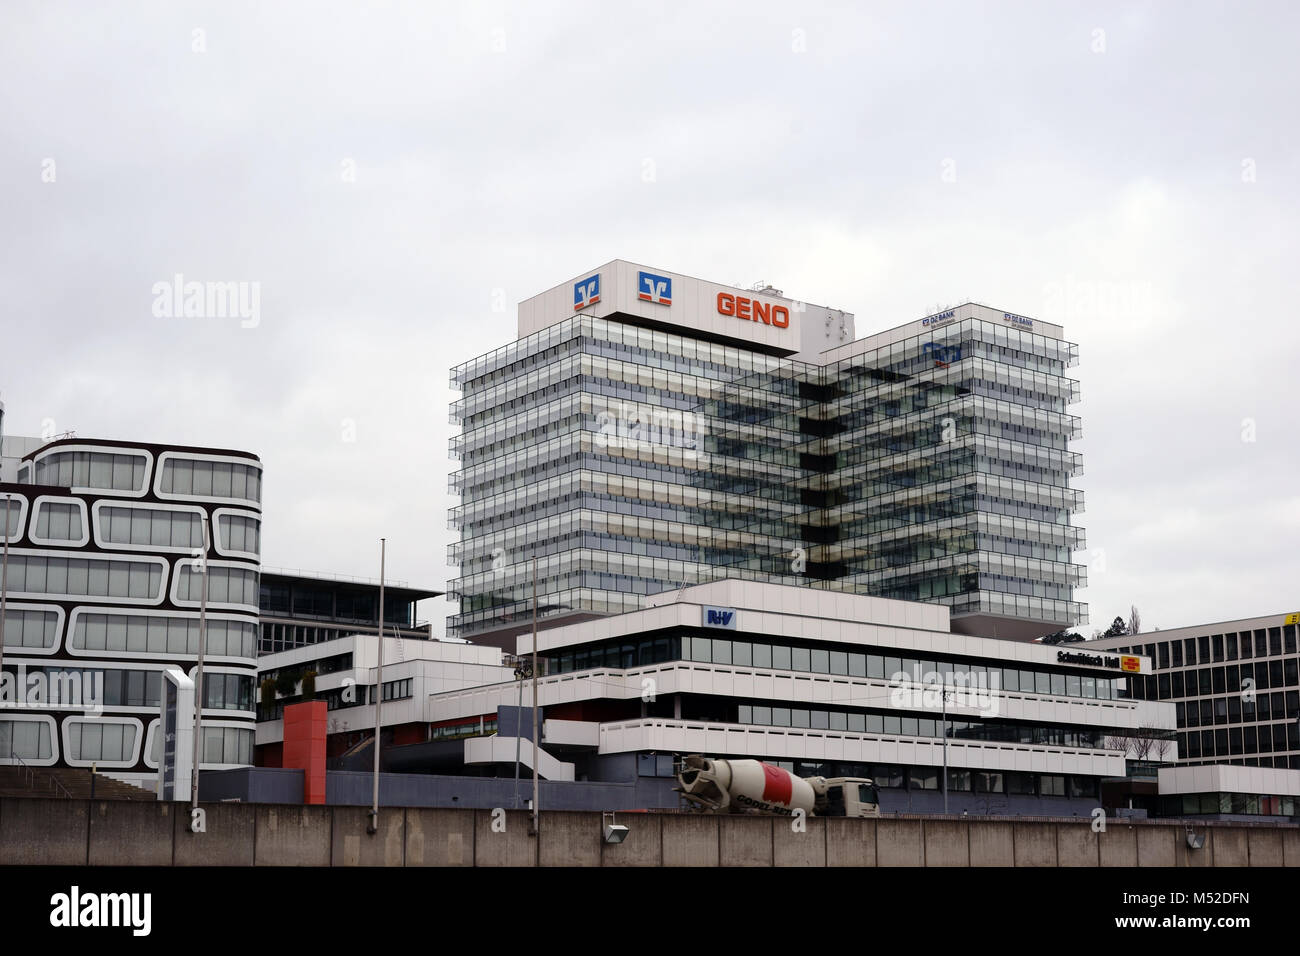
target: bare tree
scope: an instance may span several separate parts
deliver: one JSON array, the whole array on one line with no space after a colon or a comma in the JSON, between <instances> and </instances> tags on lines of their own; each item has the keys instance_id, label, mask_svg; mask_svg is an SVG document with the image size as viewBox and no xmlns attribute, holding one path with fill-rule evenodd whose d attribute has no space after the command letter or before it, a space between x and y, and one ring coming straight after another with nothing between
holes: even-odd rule
<instances>
[{"instance_id":1,"label":"bare tree","mask_svg":"<svg viewBox=\"0 0 1300 956\"><path fill-rule=\"evenodd\" d=\"M1135 605L1131 605L1131 610L1129 624L1129 634L1134 635L1141 633L1141 620L1139 612Z\"/></svg>"}]
</instances>

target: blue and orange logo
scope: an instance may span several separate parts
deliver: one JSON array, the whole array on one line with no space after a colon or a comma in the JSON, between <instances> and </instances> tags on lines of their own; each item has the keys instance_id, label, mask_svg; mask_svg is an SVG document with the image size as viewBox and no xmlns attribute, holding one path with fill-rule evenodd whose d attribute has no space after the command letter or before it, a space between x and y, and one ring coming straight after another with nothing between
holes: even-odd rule
<instances>
[{"instance_id":1,"label":"blue and orange logo","mask_svg":"<svg viewBox=\"0 0 1300 956\"><path fill-rule=\"evenodd\" d=\"M638 298L641 300L664 305L672 305L672 285L671 278L657 275L646 272L639 272L638 283Z\"/></svg>"},{"instance_id":2,"label":"blue and orange logo","mask_svg":"<svg viewBox=\"0 0 1300 956\"><path fill-rule=\"evenodd\" d=\"M600 301L600 274L595 275L579 281L574 284L574 311L580 310Z\"/></svg>"}]
</instances>

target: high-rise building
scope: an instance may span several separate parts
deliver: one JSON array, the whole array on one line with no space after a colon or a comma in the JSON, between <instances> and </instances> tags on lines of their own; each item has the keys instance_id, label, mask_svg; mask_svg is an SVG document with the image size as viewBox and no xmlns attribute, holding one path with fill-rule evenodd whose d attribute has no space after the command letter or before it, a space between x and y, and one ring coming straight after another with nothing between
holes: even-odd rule
<instances>
[{"instance_id":1,"label":"high-rise building","mask_svg":"<svg viewBox=\"0 0 1300 956\"><path fill-rule=\"evenodd\" d=\"M769 287L746 290L616 260L520 303L517 341L452 369L451 381L463 394L452 406L452 420L463 427L450 448L462 464L450 484L462 498L450 521L462 534L449 556L461 571L448 590L461 601L447 633L505 647L531 626L534 561L540 621L546 627L641 608L649 595L724 577L948 605L956 632L1026 641L1086 621L1086 606L1074 600L1085 574L1071 554L1084 545L1083 530L1070 523L1083 498L1069 485L1081 462L1068 448L1080 425L1067 411L1079 388L1065 373L1078 357L1059 326L970 303L854 341L854 316L829 307L807 305Z\"/></svg>"},{"instance_id":2,"label":"high-rise building","mask_svg":"<svg viewBox=\"0 0 1300 956\"><path fill-rule=\"evenodd\" d=\"M156 776L161 746L158 730L162 671L175 666L192 676L198 654L203 573L196 565L204 546L203 517L208 520L206 645L201 763L208 770L251 765L253 752L261 522L261 464L255 455L240 451L79 439L54 440L23 457L15 482L0 484L0 505L8 502L3 527L8 546L5 586L3 678L0 682L0 763L97 768L145 786Z\"/></svg>"}]
</instances>

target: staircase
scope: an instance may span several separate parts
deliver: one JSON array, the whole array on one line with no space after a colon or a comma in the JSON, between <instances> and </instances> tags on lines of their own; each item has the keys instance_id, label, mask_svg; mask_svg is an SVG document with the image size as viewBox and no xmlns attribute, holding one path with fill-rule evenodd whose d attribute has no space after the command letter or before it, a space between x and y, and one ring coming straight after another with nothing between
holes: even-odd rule
<instances>
[{"instance_id":1,"label":"staircase","mask_svg":"<svg viewBox=\"0 0 1300 956\"><path fill-rule=\"evenodd\" d=\"M0 766L0 797L91 799L92 775L89 769L11 766ZM94 799L115 800L157 800L157 794L100 774L94 776Z\"/></svg>"}]
</instances>

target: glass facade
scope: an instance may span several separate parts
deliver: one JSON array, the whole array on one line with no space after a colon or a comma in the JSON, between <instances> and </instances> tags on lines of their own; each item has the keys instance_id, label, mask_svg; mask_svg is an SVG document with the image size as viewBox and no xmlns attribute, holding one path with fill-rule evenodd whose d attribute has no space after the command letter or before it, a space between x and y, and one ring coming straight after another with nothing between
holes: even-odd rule
<instances>
[{"instance_id":1,"label":"glass facade","mask_svg":"<svg viewBox=\"0 0 1300 956\"><path fill-rule=\"evenodd\" d=\"M1043 622L1042 634L1086 622L1086 607L1073 596L1086 582L1071 553L1084 546L1083 530L1069 523L1083 501L1068 483L1082 468L1068 443L1079 435L1079 420L1066 412L1079 390L1064 372L1078 361L1074 344L982 319L968 319L856 354L849 346L826 353L828 364L818 365L581 314L453 369L451 383L463 392L450 411L463 433L452 440L452 456L462 462L449 487L462 498L449 520L462 534L448 556L461 572L449 589L461 608L449 621L449 635L466 638L527 622L531 615L531 563L536 557L541 617L614 613L640 608L645 595L727 577L947 604L954 614Z\"/></svg>"},{"instance_id":2,"label":"glass facade","mask_svg":"<svg viewBox=\"0 0 1300 956\"><path fill-rule=\"evenodd\" d=\"M1131 679L1123 697L1175 703L1179 761L1180 765L1223 764L1300 769L1300 651L1296 624L1241 629L1244 622L1229 622L1192 636L1166 637L1157 632L1134 635L1117 651L1151 656L1156 673Z\"/></svg>"}]
</instances>

